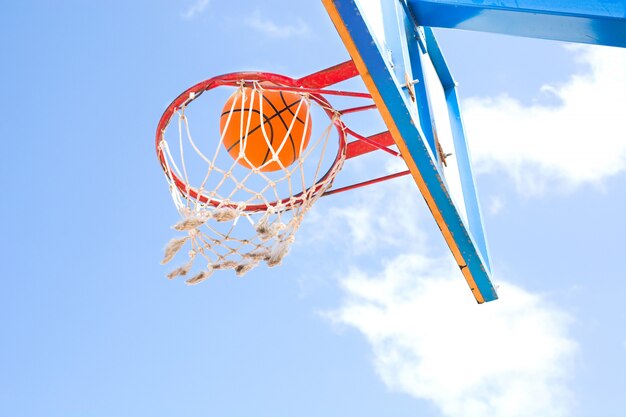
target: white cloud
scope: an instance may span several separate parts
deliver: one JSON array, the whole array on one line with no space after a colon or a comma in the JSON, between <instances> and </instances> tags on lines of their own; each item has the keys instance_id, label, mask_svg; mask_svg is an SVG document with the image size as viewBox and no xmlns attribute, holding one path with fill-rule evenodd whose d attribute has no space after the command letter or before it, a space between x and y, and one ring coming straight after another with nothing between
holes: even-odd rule
<instances>
[{"instance_id":1,"label":"white cloud","mask_svg":"<svg viewBox=\"0 0 626 417\"><path fill-rule=\"evenodd\" d=\"M354 193L350 206L329 208L322 214L328 233L320 234L328 240L317 243L333 245L337 241L348 241L353 256L375 254L384 266L378 267L365 258L354 258L369 264L367 272L362 264L342 265L339 272L344 298L337 309L326 314L335 324L351 326L363 334L372 348L374 365L383 382L391 389L434 403L444 415L459 417L490 417L563 416L571 409L573 401L568 388L572 362L577 350L576 343L567 335L570 317L535 294L499 279L501 300L478 306L450 254L436 254L438 250L445 250L442 242L433 243L423 224L431 220L415 185L408 178Z\"/></svg>"},{"instance_id":2,"label":"white cloud","mask_svg":"<svg viewBox=\"0 0 626 417\"><path fill-rule=\"evenodd\" d=\"M505 96L494 98L474 98L464 101L464 118L471 143L472 156L478 172L492 172L502 170L507 173L515 180L520 191L526 194L543 193L549 185L556 185L568 190L586 183L599 184L606 178L626 171L626 84L626 51L620 48L596 47L583 46L571 48L589 68L588 74L572 76L564 85L545 85L542 92L554 94L561 104L556 106L534 104L526 106L514 98Z\"/></svg>"},{"instance_id":3,"label":"white cloud","mask_svg":"<svg viewBox=\"0 0 626 417\"><path fill-rule=\"evenodd\" d=\"M382 247L402 247L409 242L416 247L424 246L427 237L424 231L419 228L418 211L410 208L419 206L420 195L416 186L407 178L398 182L396 187L379 187L369 193L360 194L350 206L331 208L329 213L328 224L337 233L343 233L342 226L347 226L349 233L347 237L351 243L352 250L357 254L375 252Z\"/></svg>"},{"instance_id":4,"label":"white cloud","mask_svg":"<svg viewBox=\"0 0 626 417\"><path fill-rule=\"evenodd\" d=\"M279 38L287 38L307 35L310 31L309 27L302 19L298 18L291 24L280 25L266 18L262 17L259 11L256 11L253 15L245 20L245 22L249 27L272 37Z\"/></svg>"},{"instance_id":5,"label":"white cloud","mask_svg":"<svg viewBox=\"0 0 626 417\"><path fill-rule=\"evenodd\" d=\"M325 236L330 245L339 237L348 241L354 255L375 253L384 266L366 269L362 264L342 265L344 276L339 279L345 296L340 306L327 316L335 323L351 327L361 332L372 347L374 366L388 388L433 402L444 415L463 417L516 417L537 416L555 417L567 415L575 402L569 386L578 349L577 343L568 334L572 318L544 298L498 277L500 300L478 306L449 254L432 254L443 247L433 244L422 223L428 221L418 191L410 181L397 181L355 195L349 207L329 209L324 213L324 221L332 230ZM563 84L546 86L541 90L555 95L560 105L524 104L510 97L476 98L464 102L465 118L477 171L490 173L505 172L515 180L520 191L527 194L544 192L548 186L567 191L586 184L599 185L609 177L626 172L626 134L624 112L626 105L626 52L614 48L578 47L572 49L589 68L588 74L573 76ZM486 208L495 215L502 210L505 201L494 195Z\"/></svg>"},{"instance_id":6,"label":"white cloud","mask_svg":"<svg viewBox=\"0 0 626 417\"><path fill-rule=\"evenodd\" d=\"M499 214L501 212L505 205L504 201L501 197L497 196L492 196L488 199L488 203L487 207L490 214L495 215Z\"/></svg>"},{"instance_id":7,"label":"white cloud","mask_svg":"<svg viewBox=\"0 0 626 417\"><path fill-rule=\"evenodd\" d=\"M371 275L354 268L341 283L347 295L344 304L330 315L334 322L355 327L366 337L373 349L375 366L382 379L391 389L434 402L445 415L459 417L485 417L564 416L571 405L571 397L566 385L570 364L576 351L576 345L567 335L569 320L567 315L547 305L541 298L513 285L503 284L501 290L502 300L477 306L456 267L449 260L431 259L418 255L399 255L380 272Z\"/></svg>"},{"instance_id":8,"label":"white cloud","mask_svg":"<svg viewBox=\"0 0 626 417\"><path fill-rule=\"evenodd\" d=\"M301 234L303 238L327 241L331 246L341 242L348 242L353 255L363 255L376 254L380 257L382 249L404 250L407 244L414 248L426 248L428 236L420 225L424 222L432 222L432 218L426 218L423 210L426 206L416 185L410 177L399 178L384 184L378 184L350 193L350 205L332 205L323 211L317 209L310 212L305 219L306 224ZM385 164L385 173L391 173L406 170L406 164L400 159L389 159L385 157L370 163ZM356 165L362 163L357 159L349 163Z\"/></svg>"},{"instance_id":9,"label":"white cloud","mask_svg":"<svg viewBox=\"0 0 626 417\"><path fill-rule=\"evenodd\" d=\"M205 9L209 6L210 0L198 0L189 6L185 12L181 13L181 17L185 19L191 19L205 11Z\"/></svg>"}]
</instances>

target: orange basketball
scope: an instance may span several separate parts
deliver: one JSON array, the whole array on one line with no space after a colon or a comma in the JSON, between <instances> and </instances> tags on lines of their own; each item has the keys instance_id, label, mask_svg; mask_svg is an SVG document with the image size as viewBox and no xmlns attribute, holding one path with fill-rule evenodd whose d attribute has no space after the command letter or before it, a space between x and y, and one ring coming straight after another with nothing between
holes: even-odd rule
<instances>
[{"instance_id":1,"label":"orange basketball","mask_svg":"<svg viewBox=\"0 0 626 417\"><path fill-rule=\"evenodd\" d=\"M311 120L309 116L309 109L307 101L299 94L283 91L266 90L261 92L246 88L237 90L224 105L220 120L220 131L223 137L223 144L230 155L240 164L248 168L257 168L265 172L281 170L281 166L288 167L296 161L307 147L311 133ZM232 107L232 115L228 121Z\"/></svg>"}]
</instances>

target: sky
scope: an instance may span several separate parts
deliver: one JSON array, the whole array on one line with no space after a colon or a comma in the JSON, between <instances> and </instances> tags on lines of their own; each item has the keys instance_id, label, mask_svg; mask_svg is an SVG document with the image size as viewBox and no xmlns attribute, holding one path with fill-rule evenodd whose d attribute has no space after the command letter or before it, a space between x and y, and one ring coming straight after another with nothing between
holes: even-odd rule
<instances>
[{"instance_id":1,"label":"sky","mask_svg":"<svg viewBox=\"0 0 626 417\"><path fill-rule=\"evenodd\" d=\"M0 274L0 416L426 416L431 417L622 416L626 403L626 276L622 263L626 241L626 130L623 123L626 100L626 50L453 31L435 32L458 84L499 298L485 305L476 304L415 185L406 178L319 200L307 215L289 255L278 268L259 267L240 279L225 271L194 287L164 277L170 270L159 263L178 217L154 151L154 133L163 109L184 89L206 78L233 71L262 70L298 77L349 59L321 2L113 1L10 2L3 5L0 42L4 156L0 169L2 232ZM399 166L385 155L374 155L347 166L339 180L347 182L375 168L392 169Z\"/></svg>"}]
</instances>

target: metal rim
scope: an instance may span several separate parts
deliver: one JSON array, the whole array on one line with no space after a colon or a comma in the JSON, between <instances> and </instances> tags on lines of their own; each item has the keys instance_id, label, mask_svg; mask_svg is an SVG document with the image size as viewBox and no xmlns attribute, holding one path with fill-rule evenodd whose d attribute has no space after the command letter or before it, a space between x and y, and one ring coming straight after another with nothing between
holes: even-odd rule
<instances>
[{"instance_id":1,"label":"metal rim","mask_svg":"<svg viewBox=\"0 0 626 417\"><path fill-rule=\"evenodd\" d=\"M336 117L337 112L323 96L318 89L309 89L296 79L277 74L261 72L237 72L218 76L205 80L189 88L172 101L160 118L156 132L156 152L162 168L166 175L170 177L180 192L188 198L194 199L209 205L218 206L224 201L211 198L203 194L196 189L189 186L170 169L163 151L160 145L164 140L164 133L172 118L176 112L196 99L205 92L221 86L248 86L255 82L268 82L267 89L276 90L283 88L288 91L296 92L300 89L305 89L311 99L319 104L334 125L338 135L338 150L333 162L327 171L319 180L304 191L292 197L274 201L267 204L256 204L248 205L243 209L249 212L264 211L273 206L290 202L292 206L300 205L304 201L303 194L315 193L329 176L338 169L345 156L347 142L346 137L346 127L340 118Z\"/></svg>"}]
</instances>

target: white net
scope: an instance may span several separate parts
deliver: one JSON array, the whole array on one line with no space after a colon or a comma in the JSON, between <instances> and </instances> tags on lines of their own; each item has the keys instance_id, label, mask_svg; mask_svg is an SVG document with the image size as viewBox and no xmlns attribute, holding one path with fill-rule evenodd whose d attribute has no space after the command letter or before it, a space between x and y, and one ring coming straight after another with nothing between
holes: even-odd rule
<instances>
[{"instance_id":1,"label":"white net","mask_svg":"<svg viewBox=\"0 0 626 417\"><path fill-rule=\"evenodd\" d=\"M232 269L239 277L262 263L270 267L280 264L295 239L295 234L311 205L329 189L345 158L345 142L339 115L322 98L306 93L283 92L278 86L266 83L241 81L236 85L188 93L188 98L175 108L161 135L158 150L173 201L182 218L173 228L182 234L168 242L162 264L169 263L184 248L188 249L188 260L167 275L170 279L180 276L191 276L186 283L196 284L206 279L216 270ZM325 120L329 121L325 127L316 126ZM212 120L206 115L217 115ZM189 120L194 119L193 130Z\"/></svg>"}]
</instances>

